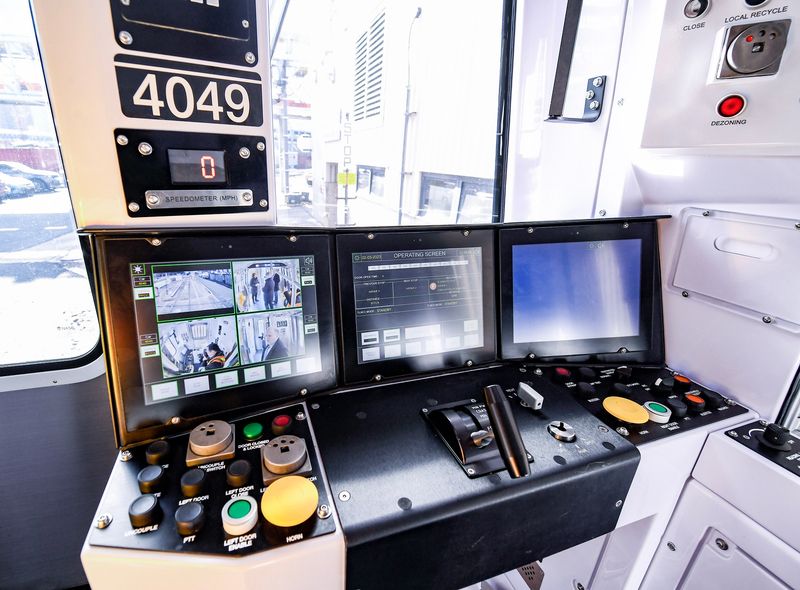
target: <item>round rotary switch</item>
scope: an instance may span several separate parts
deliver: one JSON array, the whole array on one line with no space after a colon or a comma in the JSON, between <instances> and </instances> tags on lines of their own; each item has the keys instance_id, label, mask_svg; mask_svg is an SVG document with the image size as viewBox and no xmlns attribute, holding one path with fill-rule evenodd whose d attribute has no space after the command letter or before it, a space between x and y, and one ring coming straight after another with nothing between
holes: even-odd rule
<instances>
[{"instance_id":1,"label":"round rotary switch","mask_svg":"<svg viewBox=\"0 0 800 590\"><path fill-rule=\"evenodd\" d=\"M205 522L205 515L203 505L199 502L189 502L178 507L174 514L177 532L183 536L188 536L193 535L199 532Z\"/></svg>"},{"instance_id":2,"label":"round rotary switch","mask_svg":"<svg viewBox=\"0 0 800 590\"><path fill-rule=\"evenodd\" d=\"M671 411L673 416L676 418L682 418L686 416L688 410L687 405L680 400L676 398L668 398L665 402Z\"/></svg>"},{"instance_id":3,"label":"round rotary switch","mask_svg":"<svg viewBox=\"0 0 800 590\"><path fill-rule=\"evenodd\" d=\"M703 398L698 395L690 393L684 395L683 400L689 410L696 413L702 412L705 408L705 402Z\"/></svg>"},{"instance_id":4,"label":"round rotary switch","mask_svg":"<svg viewBox=\"0 0 800 590\"><path fill-rule=\"evenodd\" d=\"M251 465L246 459L240 459L231 463L226 470L226 478L228 485L235 488L245 486L249 482L251 471Z\"/></svg>"},{"instance_id":5,"label":"round rotary switch","mask_svg":"<svg viewBox=\"0 0 800 590\"><path fill-rule=\"evenodd\" d=\"M180 481L181 491L185 497L195 497L200 495L203 491L206 476L206 472L202 469L198 468L194 468L183 474Z\"/></svg>"},{"instance_id":6,"label":"round rotary switch","mask_svg":"<svg viewBox=\"0 0 800 590\"><path fill-rule=\"evenodd\" d=\"M603 401L603 407L610 415L624 423L631 424L644 424L648 422L649 416L644 407L629 399L616 396L608 396Z\"/></svg>"},{"instance_id":7,"label":"round rotary switch","mask_svg":"<svg viewBox=\"0 0 800 590\"><path fill-rule=\"evenodd\" d=\"M189 437L189 442L190 450L196 455L203 457L208 457L221 453L230 445L233 440L233 431L231 426L226 422L219 420L213 420L202 423L192 430Z\"/></svg>"},{"instance_id":8,"label":"round rotary switch","mask_svg":"<svg viewBox=\"0 0 800 590\"><path fill-rule=\"evenodd\" d=\"M287 476L276 481L267 488L261 499L261 511L265 519L270 523L279 527L290 527L300 525L309 519L316 511L319 500L319 496L316 486L306 478L299 476Z\"/></svg>"},{"instance_id":9,"label":"round rotary switch","mask_svg":"<svg viewBox=\"0 0 800 590\"><path fill-rule=\"evenodd\" d=\"M561 421L554 421L548 424L547 429L548 433L558 441L570 443L576 441L576 434L573 428L565 422Z\"/></svg>"},{"instance_id":10,"label":"round rotary switch","mask_svg":"<svg viewBox=\"0 0 800 590\"><path fill-rule=\"evenodd\" d=\"M665 378L658 378L654 383L653 389L657 393L663 395L668 395L672 392L674 385L674 379L671 377L667 377Z\"/></svg>"},{"instance_id":11,"label":"round rotary switch","mask_svg":"<svg viewBox=\"0 0 800 590\"><path fill-rule=\"evenodd\" d=\"M272 474L283 475L289 474L301 468L306 461L308 456L307 449L305 442L302 438L290 435L275 437L266 445L262 449L262 456L264 465Z\"/></svg>"},{"instance_id":12,"label":"round rotary switch","mask_svg":"<svg viewBox=\"0 0 800 590\"><path fill-rule=\"evenodd\" d=\"M597 392L595 386L589 383L583 382L579 382L577 385L577 389L580 395L585 398L590 398L596 396Z\"/></svg>"},{"instance_id":13,"label":"round rotary switch","mask_svg":"<svg viewBox=\"0 0 800 590\"><path fill-rule=\"evenodd\" d=\"M152 443L148 446L145 452L147 464L156 465L163 463L169 453L170 447L169 443L163 439Z\"/></svg>"},{"instance_id":14,"label":"round rotary switch","mask_svg":"<svg viewBox=\"0 0 800 590\"><path fill-rule=\"evenodd\" d=\"M725 398L721 395L715 392L711 391L706 391L702 393L702 396L705 400L706 406L712 409L717 409L725 405L726 405Z\"/></svg>"},{"instance_id":15,"label":"round rotary switch","mask_svg":"<svg viewBox=\"0 0 800 590\"><path fill-rule=\"evenodd\" d=\"M140 470L137 476L138 487L143 494L147 494L158 490L165 470L159 465L149 465Z\"/></svg>"},{"instance_id":16,"label":"round rotary switch","mask_svg":"<svg viewBox=\"0 0 800 590\"><path fill-rule=\"evenodd\" d=\"M138 497L130 504L128 511L129 517L131 524L134 528L139 528L154 525L158 523L163 515L157 497L151 494L146 494Z\"/></svg>"},{"instance_id":17,"label":"round rotary switch","mask_svg":"<svg viewBox=\"0 0 800 590\"><path fill-rule=\"evenodd\" d=\"M258 521L258 517L257 504L254 498L247 496L234 497L227 501L222 510L222 518L224 531L232 536L237 536L245 534L254 528Z\"/></svg>"},{"instance_id":18,"label":"round rotary switch","mask_svg":"<svg viewBox=\"0 0 800 590\"><path fill-rule=\"evenodd\" d=\"M590 367L582 367L578 369L578 374L581 379L588 381L592 381L597 378L597 374L596 370Z\"/></svg>"},{"instance_id":19,"label":"round rotary switch","mask_svg":"<svg viewBox=\"0 0 800 590\"><path fill-rule=\"evenodd\" d=\"M628 366L621 366L615 369L614 376L616 381L620 383L626 383L630 382L633 378L633 369Z\"/></svg>"},{"instance_id":20,"label":"round rotary switch","mask_svg":"<svg viewBox=\"0 0 800 590\"><path fill-rule=\"evenodd\" d=\"M774 450L783 451L789 451L792 447L789 443L790 431L784 427L774 423L769 423L765 428L763 433L759 432L755 435L756 440L762 445Z\"/></svg>"}]
</instances>

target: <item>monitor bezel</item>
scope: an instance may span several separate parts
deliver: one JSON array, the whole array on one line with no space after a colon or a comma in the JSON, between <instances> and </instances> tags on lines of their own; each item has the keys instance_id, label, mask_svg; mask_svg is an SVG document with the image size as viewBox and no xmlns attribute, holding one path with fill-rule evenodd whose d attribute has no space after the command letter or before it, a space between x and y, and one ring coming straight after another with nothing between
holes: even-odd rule
<instances>
[{"instance_id":1,"label":"monitor bezel","mask_svg":"<svg viewBox=\"0 0 800 590\"><path fill-rule=\"evenodd\" d=\"M493 277L495 270L495 232L491 229L470 230L455 229L447 230L395 231L339 234L337 238L340 316L342 320L340 332L341 338L343 381L347 384L380 380L393 377L466 367L496 361L495 281L482 281L483 343L482 347L413 357L413 364L407 357L359 364L356 331L355 302L353 279L352 255L356 253L427 249L432 248L459 248L482 247L482 276Z\"/></svg>"},{"instance_id":2,"label":"monitor bezel","mask_svg":"<svg viewBox=\"0 0 800 590\"><path fill-rule=\"evenodd\" d=\"M535 226L501 229L499 233L499 246L500 352L500 358L507 360L527 359L539 362L612 363L660 364L664 362L663 318L657 228L655 220L639 221L623 221L598 224ZM513 247L521 245L618 240L641 239L640 298L640 330L637 336L601 338L564 341L527 342L515 343L513 337Z\"/></svg>"},{"instance_id":3,"label":"monitor bezel","mask_svg":"<svg viewBox=\"0 0 800 590\"><path fill-rule=\"evenodd\" d=\"M95 260L99 286L103 339L118 445L122 447L183 431L207 417L228 410L289 400L335 387L337 382L337 362L333 292L333 238L329 235L274 235L242 234L160 235L154 236L94 236ZM147 405L139 360L135 312L129 270L132 263L158 263L286 257L293 257L312 254L315 258L315 281L319 330L321 368L318 372L238 386L234 388Z\"/></svg>"}]
</instances>

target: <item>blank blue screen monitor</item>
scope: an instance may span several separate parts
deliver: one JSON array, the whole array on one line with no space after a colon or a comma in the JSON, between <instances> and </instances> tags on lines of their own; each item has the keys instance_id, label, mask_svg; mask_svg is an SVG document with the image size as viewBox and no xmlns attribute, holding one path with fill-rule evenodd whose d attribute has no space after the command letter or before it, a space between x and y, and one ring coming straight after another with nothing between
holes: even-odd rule
<instances>
[{"instance_id":1,"label":"blank blue screen monitor","mask_svg":"<svg viewBox=\"0 0 800 590\"><path fill-rule=\"evenodd\" d=\"M616 240L564 242L516 245L512 246L513 298L513 343L527 343L584 340L638 336L640 332L641 272L642 239L622 239Z\"/></svg>"}]
</instances>

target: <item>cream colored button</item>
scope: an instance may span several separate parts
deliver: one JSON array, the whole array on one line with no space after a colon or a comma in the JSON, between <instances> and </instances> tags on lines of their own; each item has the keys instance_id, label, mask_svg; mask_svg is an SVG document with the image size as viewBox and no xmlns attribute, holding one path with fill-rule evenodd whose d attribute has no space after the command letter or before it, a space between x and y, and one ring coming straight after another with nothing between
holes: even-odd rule
<instances>
[{"instance_id":1,"label":"cream colored button","mask_svg":"<svg viewBox=\"0 0 800 590\"><path fill-rule=\"evenodd\" d=\"M299 525L306 521L316 512L319 499L319 495L316 486L306 478L299 476L286 476L272 483L266 490L261 499L261 511L265 519L271 524L281 527L290 527Z\"/></svg>"},{"instance_id":2,"label":"cream colored button","mask_svg":"<svg viewBox=\"0 0 800 590\"><path fill-rule=\"evenodd\" d=\"M610 414L617 419L629 424L644 424L648 422L649 416L647 410L639 404L629 399L617 396L608 396L603 401L603 408Z\"/></svg>"}]
</instances>

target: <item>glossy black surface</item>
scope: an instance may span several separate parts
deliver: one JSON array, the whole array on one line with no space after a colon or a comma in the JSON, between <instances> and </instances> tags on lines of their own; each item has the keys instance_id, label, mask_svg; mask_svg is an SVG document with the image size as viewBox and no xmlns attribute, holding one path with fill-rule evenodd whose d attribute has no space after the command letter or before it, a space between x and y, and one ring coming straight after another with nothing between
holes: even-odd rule
<instances>
[{"instance_id":1,"label":"glossy black surface","mask_svg":"<svg viewBox=\"0 0 800 590\"><path fill-rule=\"evenodd\" d=\"M563 378L556 367L531 367L531 370L540 370L545 378L567 391L588 410L611 428L616 429L633 443L637 445L701 427L745 413L747 409L717 393L693 382L684 393L676 393L672 388L655 386L658 378L670 385L673 381L673 372L665 368L626 367L632 371L619 371L620 367L595 367L596 378L588 382L578 380L582 377L578 366L565 367L572 376L562 384ZM673 414L668 423L658 424L650 421L642 425L627 424L618 420L606 412L601 404L608 395L627 397L640 405L651 400L670 407ZM686 393L703 397L705 408L701 411L692 410L685 397ZM617 382L621 376L625 378L625 383ZM685 412L684 416L678 415Z\"/></svg>"},{"instance_id":2,"label":"glossy black surface","mask_svg":"<svg viewBox=\"0 0 800 590\"><path fill-rule=\"evenodd\" d=\"M259 440L247 441L241 430L250 422L269 424L276 415L286 413L296 417L305 413L304 406L298 404L230 422L234 427L237 451L234 459L212 462L199 467L206 472L201 490L191 498L184 497L181 483L186 484L185 473L198 474L195 469L187 468L185 461L188 434L169 438L170 450L163 463L164 473L157 497L161 516L156 515L155 528L142 520L135 531L126 515L129 507L139 496L137 473L146 466L146 444L132 449L132 460L116 462L105 493L96 514L108 513L114 516L111 526L103 530L91 529L88 539L91 545L123 548L239 556L288 544L287 538L301 533L305 539L335 531L335 519L322 520L314 516L302 525L290 528L274 527L259 516L259 523L250 533L232 538L223 531L221 515L222 507L232 496L251 495L258 503L265 488L255 473L260 475L261 447L269 441L268 430ZM320 504L331 505L320 472L318 456L314 452L308 421L294 419L291 434L305 439L309 445L312 473L307 476L317 486ZM189 534L194 527L198 529L194 536L181 535L175 517L178 508L194 502L203 503L203 517L183 511L179 516L181 531ZM250 464L249 482L241 487L231 487L228 479L231 471L241 479L245 470L243 460ZM188 477L195 486L198 478Z\"/></svg>"},{"instance_id":3,"label":"glossy black surface","mask_svg":"<svg viewBox=\"0 0 800 590\"><path fill-rule=\"evenodd\" d=\"M800 477L800 439L790 434L785 443L787 450L778 450L774 447L764 443L762 437L767 424L761 421L755 421L727 431L726 435L760 455L766 459Z\"/></svg>"},{"instance_id":4,"label":"glossy black surface","mask_svg":"<svg viewBox=\"0 0 800 590\"><path fill-rule=\"evenodd\" d=\"M640 457L634 447L587 412L566 391L515 367L498 367L468 371L343 393L314 400L311 413L325 467L347 541L347 586L351 588L460 588L604 534L614 528ZM480 399L482 386L501 384L509 398L525 446L533 457L530 476L512 480L506 471L471 480L428 422L421 417L419 410L467 398ZM521 406L513 391L521 379L530 381L545 398L542 410L534 412ZM578 434L576 443L560 443L545 430L554 419L568 422ZM339 495L345 491L350 495L346 502Z\"/></svg>"}]
</instances>

